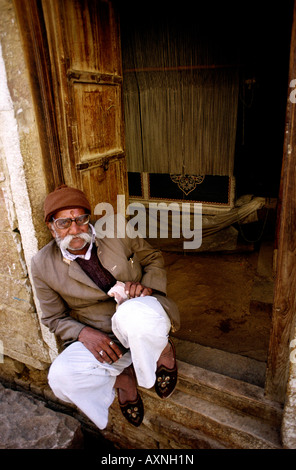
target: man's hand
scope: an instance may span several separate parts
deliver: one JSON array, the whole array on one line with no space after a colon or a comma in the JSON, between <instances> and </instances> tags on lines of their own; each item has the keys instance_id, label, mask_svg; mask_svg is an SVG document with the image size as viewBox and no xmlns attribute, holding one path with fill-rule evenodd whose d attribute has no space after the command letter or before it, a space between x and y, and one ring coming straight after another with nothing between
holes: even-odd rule
<instances>
[{"instance_id":1,"label":"man's hand","mask_svg":"<svg viewBox=\"0 0 296 470\"><path fill-rule=\"evenodd\" d=\"M131 282L129 281L125 283L125 291L127 295L131 298L139 297L148 296L152 294L152 289L148 287L143 286L141 283L137 282Z\"/></svg>"},{"instance_id":2,"label":"man's hand","mask_svg":"<svg viewBox=\"0 0 296 470\"><path fill-rule=\"evenodd\" d=\"M93 354L98 361L102 363L107 362L110 364L117 361L122 355L120 348L114 343L108 335L93 328L85 326L81 331L78 337L78 340L83 343L86 348Z\"/></svg>"}]
</instances>

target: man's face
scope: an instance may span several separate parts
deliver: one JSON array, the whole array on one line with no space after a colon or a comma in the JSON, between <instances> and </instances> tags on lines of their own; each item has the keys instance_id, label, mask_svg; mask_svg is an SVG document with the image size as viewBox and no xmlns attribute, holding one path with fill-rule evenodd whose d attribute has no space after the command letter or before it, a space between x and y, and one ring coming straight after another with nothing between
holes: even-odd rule
<instances>
[{"instance_id":1,"label":"man's face","mask_svg":"<svg viewBox=\"0 0 296 470\"><path fill-rule=\"evenodd\" d=\"M75 221L72 221L70 227L65 229L61 229L56 226L56 223L52 222L47 223L48 226L54 238L55 238L59 245L62 243L64 248L68 250L70 253L77 254L85 254L87 250L89 244L91 240L91 236L89 234L89 224L83 225L78 226ZM73 208L59 211L54 215L54 219L67 218L73 219L86 213L85 209L81 208Z\"/></svg>"}]
</instances>

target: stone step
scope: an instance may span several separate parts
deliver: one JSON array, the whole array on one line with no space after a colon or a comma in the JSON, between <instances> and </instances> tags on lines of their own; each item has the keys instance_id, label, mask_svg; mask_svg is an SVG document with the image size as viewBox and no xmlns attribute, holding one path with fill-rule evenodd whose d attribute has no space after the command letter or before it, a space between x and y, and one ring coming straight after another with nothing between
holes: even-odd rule
<instances>
[{"instance_id":1,"label":"stone step","mask_svg":"<svg viewBox=\"0 0 296 470\"><path fill-rule=\"evenodd\" d=\"M266 363L249 357L236 354L202 345L174 337L173 340L176 348L177 358L181 361L204 369L210 371L233 378L237 380L256 385L263 388L265 383Z\"/></svg>"},{"instance_id":2,"label":"stone step","mask_svg":"<svg viewBox=\"0 0 296 470\"><path fill-rule=\"evenodd\" d=\"M172 416L166 412L168 402L165 404L161 403L161 407L158 411L158 404L155 400L159 400L155 395L154 400L148 395L146 390L141 390L141 395L143 399L145 412L144 419L140 427L136 428L128 424L120 411L117 400L114 401L110 409L108 427L102 431L103 437L123 449L223 449L227 448L223 443L211 436L196 428L191 428L186 425L181 423L177 416Z\"/></svg>"},{"instance_id":3,"label":"stone step","mask_svg":"<svg viewBox=\"0 0 296 470\"><path fill-rule=\"evenodd\" d=\"M266 399L264 396L264 389L255 385L231 378L181 361L178 361L179 372L178 389L188 394L207 400L224 407L238 411L247 415L259 418L267 422L276 427L280 427L283 411L281 405Z\"/></svg>"},{"instance_id":4,"label":"stone step","mask_svg":"<svg viewBox=\"0 0 296 470\"><path fill-rule=\"evenodd\" d=\"M143 392L144 404L146 412L146 420L150 418L150 425L153 424L153 417L164 417L168 420L191 431L195 431L199 436L203 435L205 440L209 439L228 449L274 449L281 448L280 440L279 429L271 424L254 417L244 414L182 391L178 390L167 400L160 400L154 392L145 390Z\"/></svg>"},{"instance_id":5,"label":"stone step","mask_svg":"<svg viewBox=\"0 0 296 470\"><path fill-rule=\"evenodd\" d=\"M143 422L139 428L134 428L128 424L121 414L117 399L113 404L110 411L110 422L107 429L103 433L105 437L113 442L123 442L122 436L126 436L126 445L131 445L135 448L188 449L281 449L280 436L281 407L264 399L263 392L259 387L248 384L244 384L239 381L178 361L179 375L177 388L172 396L166 400L159 399L154 390L139 389L144 403L145 414Z\"/></svg>"}]
</instances>

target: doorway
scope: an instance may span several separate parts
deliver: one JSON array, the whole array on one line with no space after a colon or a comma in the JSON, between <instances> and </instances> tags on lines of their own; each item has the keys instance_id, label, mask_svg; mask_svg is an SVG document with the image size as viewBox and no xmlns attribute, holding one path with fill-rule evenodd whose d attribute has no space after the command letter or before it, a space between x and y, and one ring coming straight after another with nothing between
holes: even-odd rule
<instances>
[{"instance_id":1,"label":"doorway","mask_svg":"<svg viewBox=\"0 0 296 470\"><path fill-rule=\"evenodd\" d=\"M217 227L209 237L205 230L201 249L184 252L178 243L149 240L163 251L168 274L168 292L178 303L181 313L181 329L174 334L180 359L260 385L264 385L272 316L275 256L277 245L277 199L279 191L283 148L293 2L267 8L255 2L238 2L234 5L216 7L200 5L193 10L181 11L163 2L157 6L150 2L138 13L131 1L120 8L121 40L123 63L123 82L126 128L126 145L130 200L148 205L150 201L165 202L178 201L203 202L204 223ZM172 183L172 175L201 178L194 190L187 193ZM220 228L219 221L258 198L261 203L244 218L232 218ZM202 106L203 114L197 112Z\"/></svg>"}]
</instances>

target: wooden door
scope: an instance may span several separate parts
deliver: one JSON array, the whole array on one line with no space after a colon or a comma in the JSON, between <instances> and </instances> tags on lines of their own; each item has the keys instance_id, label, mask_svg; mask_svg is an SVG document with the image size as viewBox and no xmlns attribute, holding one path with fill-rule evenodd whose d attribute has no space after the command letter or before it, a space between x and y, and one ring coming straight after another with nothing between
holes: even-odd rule
<instances>
[{"instance_id":1,"label":"wooden door","mask_svg":"<svg viewBox=\"0 0 296 470\"><path fill-rule=\"evenodd\" d=\"M63 170L66 184L78 187L86 193L93 208L100 202L110 202L116 211L117 194L127 195L127 174L124 150L124 136L122 98L122 73L119 23L111 1L107 0L42 0L42 5L49 48L56 114Z\"/></svg>"}]
</instances>

